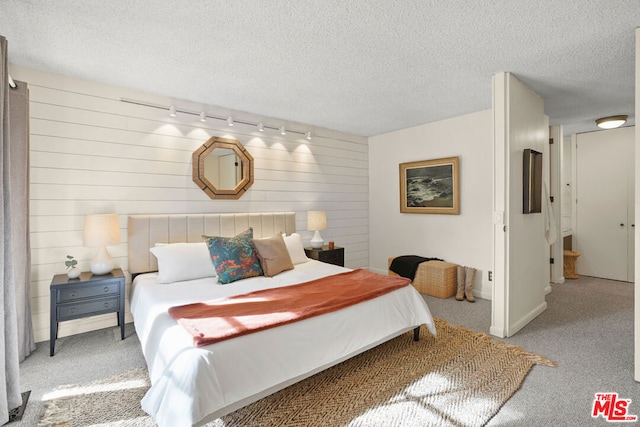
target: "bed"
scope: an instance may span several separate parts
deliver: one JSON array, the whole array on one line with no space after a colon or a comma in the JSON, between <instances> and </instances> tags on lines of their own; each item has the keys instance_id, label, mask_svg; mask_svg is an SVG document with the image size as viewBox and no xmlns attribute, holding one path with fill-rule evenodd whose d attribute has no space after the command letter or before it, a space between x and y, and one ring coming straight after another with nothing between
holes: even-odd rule
<instances>
[{"instance_id":1,"label":"bed","mask_svg":"<svg viewBox=\"0 0 640 427\"><path fill-rule=\"evenodd\" d=\"M247 278L224 285L218 284L216 276L176 281L164 272L168 271L166 258L157 257L150 253L152 248L202 241L202 235L231 237L251 228L254 238L268 238L280 233L295 237L295 212L275 213L174 215L129 215L128 227L129 272L134 277L130 299L135 328L140 341L152 384L141 403L143 409L153 417L160 427L201 425L225 415L388 340L424 324L435 335L433 319L424 300L412 286L405 286L381 296L339 310L200 347L194 346L193 337L167 313L171 307L266 289L278 288L350 271L345 268L308 259L296 251L293 268L270 277L263 276ZM301 243L299 248L286 246L291 252L301 249ZM158 260L163 260L159 272Z\"/></svg>"}]
</instances>

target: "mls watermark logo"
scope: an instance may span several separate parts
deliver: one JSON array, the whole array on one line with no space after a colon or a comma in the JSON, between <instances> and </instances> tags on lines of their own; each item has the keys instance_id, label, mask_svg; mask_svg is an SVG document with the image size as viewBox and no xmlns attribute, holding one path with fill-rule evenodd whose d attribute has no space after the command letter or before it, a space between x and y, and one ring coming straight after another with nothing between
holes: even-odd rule
<instances>
[{"instance_id":1,"label":"mls watermark logo","mask_svg":"<svg viewBox=\"0 0 640 427\"><path fill-rule=\"evenodd\" d=\"M631 399L618 399L618 393L596 393L595 398L593 403L592 416L594 418L601 416L608 422L633 422L637 421L637 415L632 415L628 414L629 407L631 403Z\"/></svg>"}]
</instances>

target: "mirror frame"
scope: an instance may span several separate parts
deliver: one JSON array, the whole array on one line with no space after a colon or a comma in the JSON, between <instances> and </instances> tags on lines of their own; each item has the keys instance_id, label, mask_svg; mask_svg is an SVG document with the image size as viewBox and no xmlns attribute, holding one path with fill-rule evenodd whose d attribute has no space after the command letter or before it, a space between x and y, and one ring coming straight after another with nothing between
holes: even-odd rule
<instances>
[{"instance_id":1,"label":"mirror frame","mask_svg":"<svg viewBox=\"0 0 640 427\"><path fill-rule=\"evenodd\" d=\"M253 170L253 158L241 143L241 142L235 139L220 138L214 136L208 140L192 154L192 178L195 184L201 189L212 199L238 199L250 188L254 181ZM238 184L231 190L218 189L206 178L204 164L206 157L217 148L223 148L233 150L242 162L242 178Z\"/></svg>"}]
</instances>

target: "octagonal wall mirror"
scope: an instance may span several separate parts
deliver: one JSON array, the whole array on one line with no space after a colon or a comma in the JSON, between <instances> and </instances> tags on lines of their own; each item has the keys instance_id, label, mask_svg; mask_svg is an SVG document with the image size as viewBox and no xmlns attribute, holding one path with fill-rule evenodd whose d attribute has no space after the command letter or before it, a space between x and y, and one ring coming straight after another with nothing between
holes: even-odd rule
<instances>
[{"instance_id":1,"label":"octagonal wall mirror","mask_svg":"<svg viewBox=\"0 0 640 427\"><path fill-rule=\"evenodd\" d=\"M253 158L238 140L216 137L212 137L193 153L192 158L193 169L192 174L193 181L212 199L239 199L253 183Z\"/></svg>"}]
</instances>

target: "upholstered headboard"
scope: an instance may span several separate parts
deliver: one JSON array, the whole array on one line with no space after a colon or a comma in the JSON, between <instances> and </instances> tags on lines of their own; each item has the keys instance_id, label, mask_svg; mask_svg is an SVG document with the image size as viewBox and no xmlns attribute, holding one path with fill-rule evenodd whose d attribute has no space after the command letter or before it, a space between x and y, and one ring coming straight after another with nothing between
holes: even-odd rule
<instances>
[{"instance_id":1,"label":"upholstered headboard","mask_svg":"<svg viewBox=\"0 0 640 427\"><path fill-rule=\"evenodd\" d=\"M244 213L210 214L158 215L132 215L128 217L128 266L130 274L157 271L157 262L155 257L150 253L150 249L157 243L199 242L203 240L201 235L231 237L251 227L255 238L270 237L279 232L290 234L296 231L295 212L278 212L276 213Z\"/></svg>"}]
</instances>

